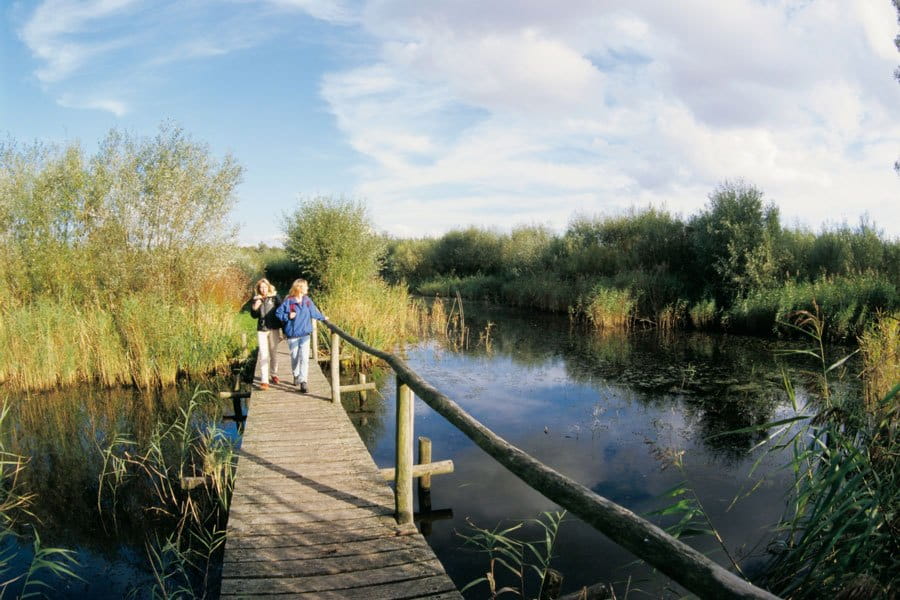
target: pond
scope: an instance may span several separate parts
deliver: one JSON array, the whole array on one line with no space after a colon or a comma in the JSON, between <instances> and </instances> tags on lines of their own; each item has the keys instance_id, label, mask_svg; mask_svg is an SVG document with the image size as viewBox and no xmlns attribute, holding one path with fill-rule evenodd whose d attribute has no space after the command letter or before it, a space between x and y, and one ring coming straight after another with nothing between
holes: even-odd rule
<instances>
[{"instance_id":1,"label":"pond","mask_svg":"<svg viewBox=\"0 0 900 600\"><path fill-rule=\"evenodd\" d=\"M786 369L796 388L796 401L806 403L812 379L801 372L816 365L776 352L806 346L801 342L784 342L720 334L680 333L665 336L651 330L603 336L571 325L566 317L467 304L468 349L455 349L444 340L428 340L407 350L407 361L414 370L500 436L555 469L638 514L645 515L676 502L662 495L685 480L735 561L750 575L764 563L773 528L784 508L791 475L780 468L787 457L768 454L753 470L758 454L749 455L750 448L763 437L758 433L718 436L724 432L773 421L795 414L785 389L782 371ZM486 574L488 557L466 549L462 535L473 535L472 526L503 529L559 508L513 476L425 404L415 400L415 434L433 440L433 460L453 459L455 473L432 478L433 519L422 528L451 577L461 587ZM551 564L564 575L563 593L601 582L614 583L618 596L682 596L676 585L635 561L635 557L571 515L560 526ZM379 467L393 466L395 386L392 376L381 382L380 397L367 399L364 411L359 411L356 396L343 401ZM712 535L702 535L685 540L723 565L730 561ZM510 534L524 540L543 539L533 524ZM488 597L488 587L482 583L467 591L468 598ZM681 515L649 518L667 527Z\"/></svg>"},{"instance_id":2,"label":"pond","mask_svg":"<svg viewBox=\"0 0 900 600\"><path fill-rule=\"evenodd\" d=\"M228 380L209 379L160 390L98 389L85 386L58 391L8 395L2 399L5 413L0 424L4 481L0 502L3 521L0 556L5 597L18 597L25 591L53 598L151 598L159 577L171 590L179 586L217 587L221 557L205 562L201 570L181 569L188 547L195 547L223 523L224 510L208 486L185 492L179 488L179 477L196 475L217 451L223 461L240 436L233 421L222 421L224 402L208 394L197 395L197 389L229 389ZM74 561L65 560L58 554L49 556L76 576L55 575L45 568L37 570L33 579L47 584L22 588L33 561L35 533L42 549L65 549ZM182 543L178 552L171 543L180 532ZM20 472L14 474L15 457L22 457ZM196 508L197 522L183 516ZM20 498L27 497L27 505L16 505Z\"/></svg>"}]
</instances>

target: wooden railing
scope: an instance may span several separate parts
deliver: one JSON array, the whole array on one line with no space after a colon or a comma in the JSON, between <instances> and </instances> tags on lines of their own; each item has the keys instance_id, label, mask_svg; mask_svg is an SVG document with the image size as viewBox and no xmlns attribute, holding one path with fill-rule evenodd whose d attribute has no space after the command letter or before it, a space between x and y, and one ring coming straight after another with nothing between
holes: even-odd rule
<instances>
[{"instance_id":1,"label":"wooden railing","mask_svg":"<svg viewBox=\"0 0 900 600\"><path fill-rule=\"evenodd\" d=\"M411 525L413 519L412 486L414 476L412 427L413 413L413 393L517 477L550 500L569 511L687 589L703 598L778 599L773 594L754 586L646 520L549 467L495 434L417 374L399 357L370 346L348 334L332 323L325 322L331 333L331 370L332 400L339 403L341 390L339 375L340 353L340 339L384 361L395 371L397 382L397 447L394 473L396 516L401 525Z\"/></svg>"}]
</instances>

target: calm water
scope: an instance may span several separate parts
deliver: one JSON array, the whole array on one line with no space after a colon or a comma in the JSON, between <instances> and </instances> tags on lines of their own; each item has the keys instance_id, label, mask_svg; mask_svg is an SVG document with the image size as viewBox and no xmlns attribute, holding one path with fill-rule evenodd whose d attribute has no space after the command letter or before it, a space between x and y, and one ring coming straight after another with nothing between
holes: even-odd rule
<instances>
[{"instance_id":1,"label":"calm water","mask_svg":"<svg viewBox=\"0 0 900 600\"><path fill-rule=\"evenodd\" d=\"M602 337L569 327L568 320L543 314L469 305L466 309L471 340L468 350L456 351L434 340L409 349L408 361L415 370L501 436L551 466L641 515L666 505L660 495L686 477L734 555L750 573L764 559L771 526L781 513L787 483L777 456L765 459L757 471L768 478L754 493L727 510L733 499L755 484L748 476L754 458L746 454L759 436L712 437L717 433L774 420L792 413L783 390L780 368L789 367L801 402L806 401L800 363L786 364L773 353L787 344L733 336L685 334L663 338L651 332ZM137 476L124 483L114 503L105 495L103 516L97 510L97 493L104 448L119 434L134 440L134 454L147 450L154 428L175 422L193 392L193 386L156 393L79 389L2 398L9 411L1 432L6 450L30 458L19 483L34 495L30 516L20 514L12 528L19 536L0 539L0 556L13 554L12 575L23 572L31 558L32 532L36 529L44 546L73 549L79 564L72 569L85 581L48 577L47 596L59 598L148 598L152 581L146 542L170 535L175 521L153 508L160 503ZM535 517L557 507L516 479L420 401L416 402L416 433L434 440L433 460L454 459L456 472L433 478L433 508L443 519L432 521L429 542L460 587L484 574L488 559L463 548L461 533L471 532L469 523L488 529ZM620 595L630 577L632 593L637 587L653 597L667 594L665 581L633 562L633 557L571 516L560 529L552 566L564 573L564 592L599 582L616 582ZM364 413L356 410L357 397L345 396L345 403L379 466L393 466L394 382L389 376L382 381L380 395L370 394ZM207 402L191 421L197 429L219 422L234 441L240 440L232 421L221 424L223 402ZM721 562L726 559L707 536L689 541ZM682 453L686 475L671 466L671 457ZM467 593L472 599L488 595L483 585ZM210 381L203 387L226 390L227 382ZM521 529L524 540L537 536L534 527ZM478 340L490 321L490 338ZM6 594L18 594L15 583Z\"/></svg>"},{"instance_id":2,"label":"calm water","mask_svg":"<svg viewBox=\"0 0 900 600\"><path fill-rule=\"evenodd\" d=\"M42 595L54 598L120 599L131 593L135 599L150 598L153 579L147 546L172 534L176 520L158 509L167 508L150 488L149 479L133 468L114 498L108 491L102 498L103 514L98 509L99 476L103 466L103 452L117 436L126 436L135 443L127 450L136 457L144 453L152 442L154 428L164 428L181 418L179 410L187 406L196 386L185 386L154 392L76 388L58 392L5 396L2 403L9 409L1 431L5 450L28 459L19 481L22 491L34 494L28 514L13 510L6 513L17 518L11 527L16 536L5 536L0 544L0 556L12 558L6 577L12 578L25 572L33 557L33 532L37 531L43 547L64 548L73 551L78 564L71 568L84 581L41 574L40 578L51 587L39 588ZM233 440L239 439L233 421L221 422L222 402L208 398L189 421L197 431L217 422ZM205 389L227 389L227 382L211 380L202 383ZM15 598L21 593L21 581L11 584L5 595Z\"/></svg>"},{"instance_id":3,"label":"calm water","mask_svg":"<svg viewBox=\"0 0 900 600\"><path fill-rule=\"evenodd\" d=\"M726 335L682 334L662 338L652 331L605 337L570 328L567 320L542 314L467 306L467 324L472 330L469 350L455 351L433 340L408 350L408 361L413 369L499 435L546 464L641 515L669 504L659 496L686 478L735 557L751 574L763 561L772 526L782 511L788 476L777 468L784 457L764 458L753 478L747 477L756 458L747 452L760 436L748 435L709 438L718 433L771 421L794 414L783 387L781 367L790 369L801 403L806 398L799 364L776 359L775 350L799 345ZM419 400L415 401L415 435L433 439L433 460L453 459L456 472L433 478L433 510L452 509L452 517L434 522L428 539L455 582L461 586L485 574L488 558L464 549L461 533L471 533L468 521L484 528L505 527L559 508L513 476ZM635 558L572 516L561 525L552 565L565 575L563 592L600 582L615 582L620 595L628 582L653 597L669 594L665 580L633 562ZM393 466L395 387L391 376L382 383L380 398L366 401L371 412L352 415L379 467ZM687 540L720 562L728 560L709 536ZM767 481L729 509L734 498L747 492L762 474ZM683 453L684 474L672 466L671 456ZM490 344L477 340L488 322L492 322ZM483 584L466 594L474 599L488 596ZM354 411L356 398L345 398L345 406ZM521 538L535 538L537 531L525 529Z\"/></svg>"}]
</instances>

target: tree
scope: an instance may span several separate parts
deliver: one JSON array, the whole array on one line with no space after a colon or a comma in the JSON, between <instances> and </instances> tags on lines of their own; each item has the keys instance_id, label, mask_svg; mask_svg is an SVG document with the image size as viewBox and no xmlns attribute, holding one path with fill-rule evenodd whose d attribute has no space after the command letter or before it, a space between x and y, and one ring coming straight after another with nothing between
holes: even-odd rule
<instances>
[{"instance_id":1,"label":"tree","mask_svg":"<svg viewBox=\"0 0 900 600\"><path fill-rule=\"evenodd\" d=\"M316 285L320 285L328 289L338 285L359 283L377 276L384 242L374 233L366 207L360 202L347 199L320 196L300 201L299 207L284 217L283 230L286 236L285 249L290 259L299 267L300 273Z\"/></svg>"},{"instance_id":2,"label":"tree","mask_svg":"<svg viewBox=\"0 0 900 600\"><path fill-rule=\"evenodd\" d=\"M719 301L727 301L744 294L751 288L764 287L773 283L776 267L774 243L780 233L780 227L778 210L773 204L763 204L763 192L753 186L742 182L725 182L710 195L708 208L692 222L697 257L705 257L714 278L719 282L717 293Z\"/></svg>"}]
</instances>

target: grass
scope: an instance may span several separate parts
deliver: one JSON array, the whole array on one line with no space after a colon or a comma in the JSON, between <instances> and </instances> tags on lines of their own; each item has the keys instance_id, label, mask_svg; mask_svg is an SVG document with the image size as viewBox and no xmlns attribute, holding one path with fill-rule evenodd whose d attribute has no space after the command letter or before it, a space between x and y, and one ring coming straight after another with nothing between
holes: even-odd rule
<instances>
[{"instance_id":1,"label":"grass","mask_svg":"<svg viewBox=\"0 0 900 600\"><path fill-rule=\"evenodd\" d=\"M247 322L236 316L232 304L212 302L190 304L168 301L164 297L133 294L124 297L114 305L88 306L69 301L40 298L33 303L3 308L0 324L0 347L5 348L0 363L0 381L11 390L38 390L94 381L102 386L135 385L144 389L173 383L182 374L203 374L226 367L240 351Z\"/></svg>"},{"instance_id":2,"label":"grass","mask_svg":"<svg viewBox=\"0 0 900 600\"><path fill-rule=\"evenodd\" d=\"M597 329L628 329L632 323L636 301L629 290L619 290L606 287L602 284L597 284L581 302L576 311Z\"/></svg>"},{"instance_id":3,"label":"grass","mask_svg":"<svg viewBox=\"0 0 900 600\"><path fill-rule=\"evenodd\" d=\"M351 335L377 348L392 351L408 341L415 339L420 307L413 301L404 287L389 285L380 280L373 279L349 285L335 285L323 296L315 300L321 311L331 320ZM341 349L342 356L350 355L354 364L359 367L367 365L372 361L372 357L344 343ZM330 335L319 344L324 348L330 346ZM320 336L328 333L327 328L319 327Z\"/></svg>"},{"instance_id":4,"label":"grass","mask_svg":"<svg viewBox=\"0 0 900 600\"><path fill-rule=\"evenodd\" d=\"M853 275L849 276L821 277L811 282L798 282L789 281L781 286L757 290L735 303L726 313L726 322L729 329L746 332L772 332L778 329L778 323L795 310L813 310L813 304L818 305L827 317L823 323L826 338L836 340L851 339L862 334L867 325L879 310L895 310L898 301L895 284L881 276L867 275Z\"/></svg>"},{"instance_id":5,"label":"grass","mask_svg":"<svg viewBox=\"0 0 900 600\"><path fill-rule=\"evenodd\" d=\"M765 568L761 583L783 597L793 599L832 597L851 598L894 598L900 590L896 575L900 566L900 528L896 517L900 512L900 440L896 425L900 421L899 382L873 404L846 395L846 387L834 384L833 378L842 371L846 358L827 365L824 356L826 323L819 312L800 311L788 326L799 331L814 343L811 350L788 351L813 358L818 368L820 395L804 411L818 414L801 414L788 376L784 379L796 416L729 434L764 430L769 433L760 446L768 444L768 452L789 451L791 458L786 466L794 475L794 483L788 494L786 511L776 529L777 539L770 547L774 555ZM895 326L889 323L882 328L873 326L863 347L883 349L890 346L896 352ZM869 373L883 354L870 353L865 371ZM758 466L765 453L756 460Z\"/></svg>"}]
</instances>

